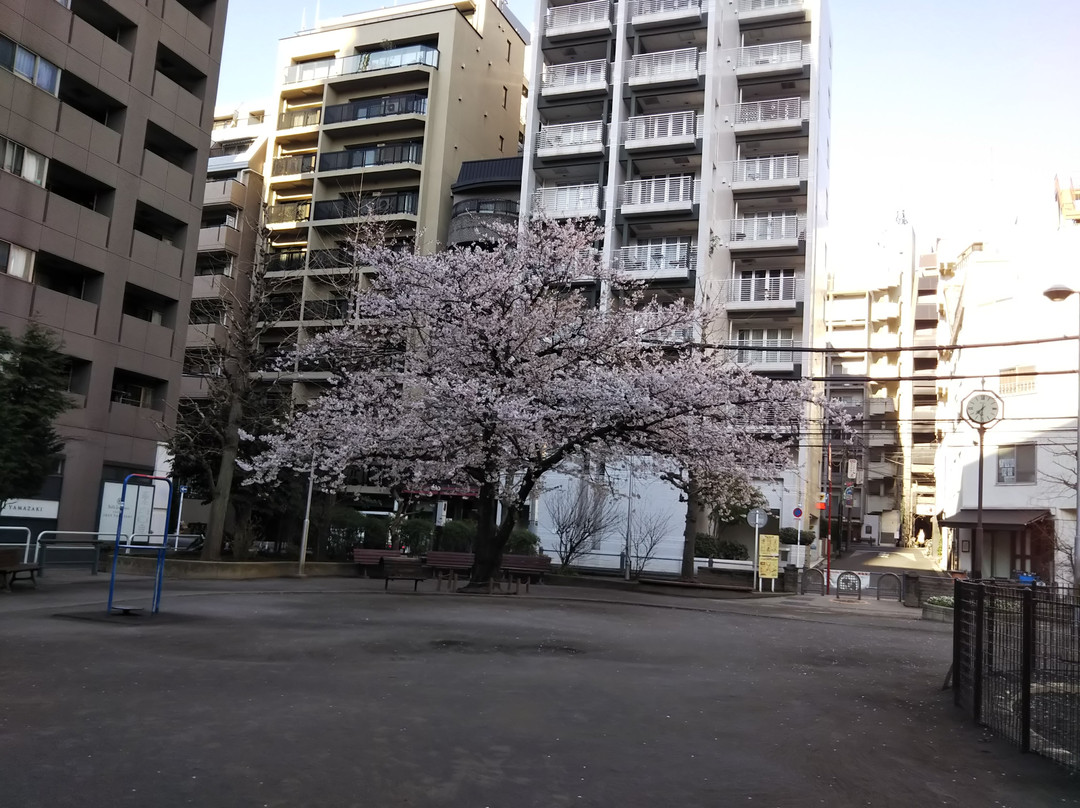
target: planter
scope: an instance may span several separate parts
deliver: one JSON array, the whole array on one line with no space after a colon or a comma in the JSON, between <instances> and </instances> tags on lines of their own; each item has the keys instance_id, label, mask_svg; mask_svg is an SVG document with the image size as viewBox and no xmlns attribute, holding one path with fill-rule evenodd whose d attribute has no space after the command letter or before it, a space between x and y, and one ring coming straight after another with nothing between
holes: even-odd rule
<instances>
[{"instance_id":1,"label":"planter","mask_svg":"<svg viewBox=\"0 0 1080 808\"><path fill-rule=\"evenodd\" d=\"M937 622L952 623L954 619L954 609L951 607L927 604L922 606L922 619Z\"/></svg>"}]
</instances>

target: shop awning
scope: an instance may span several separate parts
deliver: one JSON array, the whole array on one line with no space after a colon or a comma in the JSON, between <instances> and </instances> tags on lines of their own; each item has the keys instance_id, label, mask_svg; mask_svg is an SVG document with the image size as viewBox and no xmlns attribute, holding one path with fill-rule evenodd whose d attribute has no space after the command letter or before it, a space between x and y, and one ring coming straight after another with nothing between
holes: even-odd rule
<instances>
[{"instance_id":1,"label":"shop awning","mask_svg":"<svg viewBox=\"0 0 1080 808\"><path fill-rule=\"evenodd\" d=\"M1041 520L1050 517L1050 512L1045 509L1008 509L984 508L982 521L984 529L1021 529ZM963 509L954 514L943 519L938 523L942 526L957 528L976 528L978 520L978 509Z\"/></svg>"}]
</instances>

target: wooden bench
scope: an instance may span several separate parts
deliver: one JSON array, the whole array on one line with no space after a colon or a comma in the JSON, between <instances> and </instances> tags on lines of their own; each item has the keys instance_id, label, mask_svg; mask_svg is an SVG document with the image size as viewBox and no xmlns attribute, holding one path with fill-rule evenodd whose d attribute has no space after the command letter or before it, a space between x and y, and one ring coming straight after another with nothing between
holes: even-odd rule
<instances>
[{"instance_id":1,"label":"wooden bench","mask_svg":"<svg viewBox=\"0 0 1080 808\"><path fill-rule=\"evenodd\" d=\"M33 563L26 563L22 561L24 551L17 548L1 548L0 553L0 590L6 590L11 591L13 583L18 576L28 577L36 589L36 574L40 569L40 565Z\"/></svg>"},{"instance_id":2,"label":"wooden bench","mask_svg":"<svg viewBox=\"0 0 1080 808\"><path fill-rule=\"evenodd\" d=\"M395 555L382 558L381 567L385 580L384 591L388 590L390 580L412 580L414 584L414 592L417 591L419 582L427 578L423 571L422 559Z\"/></svg>"},{"instance_id":3,"label":"wooden bench","mask_svg":"<svg viewBox=\"0 0 1080 808\"><path fill-rule=\"evenodd\" d=\"M543 575L551 570L551 557L544 555L504 555L501 562L500 569L507 579L518 584L524 582L528 594L530 582L534 579L542 581Z\"/></svg>"},{"instance_id":4,"label":"wooden bench","mask_svg":"<svg viewBox=\"0 0 1080 808\"><path fill-rule=\"evenodd\" d=\"M354 548L352 551L352 559L358 566L358 574L370 577L366 575L370 568L378 567L385 558L393 558L400 557L400 553L394 550L380 549Z\"/></svg>"},{"instance_id":5,"label":"wooden bench","mask_svg":"<svg viewBox=\"0 0 1080 808\"><path fill-rule=\"evenodd\" d=\"M470 553L443 551L429 551L424 558L424 563L433 570L433 575L437 581L437 590L441 590L443 580L448 581L448 589L453 589L456 584L458 572L469 572L474 565L474 555Z\"/></svg>"}]
</instances>

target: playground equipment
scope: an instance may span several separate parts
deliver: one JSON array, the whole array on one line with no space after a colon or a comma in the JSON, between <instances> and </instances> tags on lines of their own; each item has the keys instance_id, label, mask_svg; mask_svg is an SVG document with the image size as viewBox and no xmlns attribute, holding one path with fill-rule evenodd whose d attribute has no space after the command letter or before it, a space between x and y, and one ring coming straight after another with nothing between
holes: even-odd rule
<instances>
[{"instance_id":1,"label":"playground equipment","mask_svg":"<svg viewBox=\"0 0 1080 808\"><path fill-rule=\"evenodd\" d=\"M169 478L143 474L129 474L124 478L119 507L119 512L112 563L107 608L107 614L131 614L140 612L141 608L125 605L114 605L115 580L123 526L123 519L129 482L133 478L164 482L168 487L168 495L162 541L157 550L157 559L151 610L152 615L159 612L164 572L166 550L168 539L168 526L171 515L172 493L172 483ZM129 540L125 547L129 548L132 546ZM143 544L139 547L144 548L148 545Z\"/></svg>"}]
</instances>

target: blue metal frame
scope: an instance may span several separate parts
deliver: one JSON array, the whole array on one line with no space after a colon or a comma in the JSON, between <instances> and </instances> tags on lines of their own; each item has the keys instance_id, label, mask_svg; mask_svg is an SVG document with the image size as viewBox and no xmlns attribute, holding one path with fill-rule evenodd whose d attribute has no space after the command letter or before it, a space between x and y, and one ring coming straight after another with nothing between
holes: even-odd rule
<instances>
[{"instance_id":1,"label":"blue metal frame","mask_svg":"<svg viewBox=\"0 0 1080 808\"><path fill-rule=\"evenodd\" d=\"M170 478L143 474L129 474L124 479L119 511L107 606L107 614L112 614L117 565L119 553L127 488L130 479L137 478L165 482L168 486L168 496L163 541L158 551L152 607L151 613L155 614L159 611L163 580L165 556L168 539L168 527L171 516L171 510L173 490Z\"/></svg>"}]
</instances>

